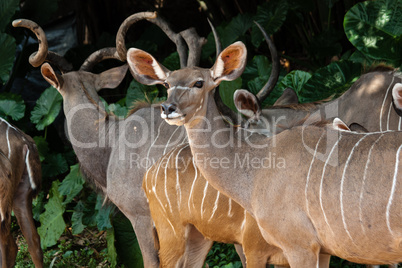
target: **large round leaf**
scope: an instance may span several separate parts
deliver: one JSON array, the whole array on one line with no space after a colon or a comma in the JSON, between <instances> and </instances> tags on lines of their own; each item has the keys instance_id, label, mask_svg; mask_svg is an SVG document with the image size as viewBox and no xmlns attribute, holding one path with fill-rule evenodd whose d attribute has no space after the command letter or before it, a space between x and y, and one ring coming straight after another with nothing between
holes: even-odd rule
<instances>
[{"instance_id":1,"label":"large round leaf","mask_svg":"<svg viewBox=\"0 0 402 268\"><path fill-rule=\"evenodd\" d=\"M42 93L40 97L37 101L35 106L31 114L31 121L36 124L36 128L39 130L42 130L53 122L59 113L61 109L62 97L58 91L52 87L49 87Z\"/></svg>"},{"instance_id":2,"label":"large round leaf","mask_svg":"<svg viewBox=\"0 0 402 268\"><path fill-rule=\"evenodd\" d=\"M24 101L21 96L10 93L4 93L0 95L0 116L8 120L10 116L14 121L17 121L24 117L25 111L25 105Z\"/></svg>"},{"instance_id":3,"label":"large round leaf","mask_svg":"<svg viewBox=\"0 0 402 268\"><path fill-rule=\"evenodd\" d=\"M368 1L357 4L350 9L345 16L344 21L344 28L346 35L351 43L364 54L376 60L385 60L398 66L402 63L402 1L398 0L378 0L374 1Z\"/></svg>"},{"instance_id":4,"label":"large round leaf","mask_svg":"<svg viewBox=\"0 0 402 268\"><path fill-rule=\"evenodd\" d=\"M361 64L348 61L337 61L339 62L334 62L324 67L317 70L307 82L299 93L299 98L300 102L310 102L325 99L331 96L337 97L339 96L350 87L353 82L358 79L361 73Z\"/></svg>"}]
</instances>

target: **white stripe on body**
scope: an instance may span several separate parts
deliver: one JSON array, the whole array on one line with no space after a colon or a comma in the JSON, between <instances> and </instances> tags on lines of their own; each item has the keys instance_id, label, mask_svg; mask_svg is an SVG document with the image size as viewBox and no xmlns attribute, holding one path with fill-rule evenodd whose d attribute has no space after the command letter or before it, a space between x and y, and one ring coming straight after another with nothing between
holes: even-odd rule
<instances>
[{"instance_id":1,"label":"white stripe on body","mask_svg":"<svg viewBox=\"0 0 402 268\"><path fill-rule=\"evenodd\" d=\"M27 171L30 183L32 189L36 189L36 185L34 181L33 182L33 177L32 170L30 165L29 158L30 151L28 148L25 160L26 168L27 166Z\"/></svg>"},{"instance_id":2,"label":"white stripe on body","mask_svg":"<svg viewBox=\"0 0 402 268\"><path fill-rule=\"evenodd\" d=\"M366 180L368 167L370 163L370 159L372 151L374 147L384 135L385 134L381 134L379 138L374 142L369 151L368 156L365 167L364 172L362 184L360 193L359 204L359 217L361 225L362 230L365 235L365 229L363 223L363 217L362 206L361 206L363 199L364 192L364 188Z\"/></svg>"},{"instance_id":3,"label":"white stripe on body","mask_svg":"<svg viewBox=\"0 0 402 268\"><path fill-rule=\"evenodd\" d=\"M357 148L361 141L365 139L369 134L366 134L356 142L356 143L353 147L349 155L345 164L341 180L340 191L340 206L342 219L343 225L345 230L352 242L356 245L347 227L347 226L344 213L343 198L343 190L346 172L348 166L350 162L355 149Z\"/></svg>"},{"instance_id":4,"label":"white stripe on body","mask_svg":"<svg viewBox=\"0 0 402 268\"><path fill-rule=\"evenodd\" d=\"M209 222L211 221L218 207L218 203L220 195L220 192L219 191L215 191L217 192L217 195L214 205L211 216L210 217L208 221Z\"/></svg>"},{"instance_id":5,"label":"white stripe on body","mask_svg":"<svg viewBox=\"0 0 402 268\"><path fill-rule=\"evenodd\" d=\"M326 214L323 207L322 196L323 183L326 167L331 156L335 148L338 144L340 141L342 137L342 135L340 132L340 136L336 143L333 146L324 165L322 175L320 184L320 188L319 195L320 205L324 218L325 221L332 233L333 233L333 231L329 224Z\"/></svg>"},{"instance_id":6,"label":"white stripe on body","mask_svg":"<svg viewBox=\"0 0 402 268\"><path fill-rule=\"evenodd\" d=\"M195 177L193 183L191 187L189 196L188 201L188 208L190 213L191 213L190 202L193 192L196 180L197 180L198 174L197 168L194 161L194 157L193 156L193 161L192 161L195 172Z\"/></svg>"},{"instance_id":7,"label":"white stripe on body","mask_svg":"<svg viewBox=\"0 0 402 268\"><path fill-rule=\"evenodd\" d=\"M178 197L178 205L179 209L181 205L181 200L182 198L180 184L179 177L178 160L180 154L182 150L188 147L189 145L188 143L187 145L180 149L176 156L175 162L176 174L176 193Z\"/></svg>"},{"instance_id":8,"label":"white stripe on body","mask_svg":"<svg viewBox=\"0 0 402 268\"><path fill-rule=\"evenodd\" d=\"M203 219L203 214L205 210L203 209L204 203L206 197L208 186L208 181L206 180L205 179L205 183L206 181L203 193L203 196L200 209L201 211L200 210L201 215L201 219Z\"/></svg>"},{"instance_id":9,"label":"white stripe on body","mask_svg":"<svg viewBox=\"0 0 402 268\"><path fill-rule=\"evenodd\" d=\"M323 135L322 133L315 147L315 149L312 160L310 164L309 170L307 176L305 189L305 193L306 207L307 213L309 217L310 219L311 217L309 209L307 193L308 195L308 189L311 172L313 164L314 163L319 144Z\"/></svg>"},{"instance_id":10,"label":"white stripe on body","mask_svg":"<svg viewBox=\"0 0 402 268\"><path fill-rule=\"evenodd\" d=\"M168 203L169 207L171 213L173 213L172 206L170 200L168 196L167 185L167 169L169 165L169 161L173 154L174 154L174 149L170 154L166 162L165 167L165 173L164 171L165 177L164 175L165 179L164 181L165 187L164 187L166 199Z\"/></svg>"},{"instance_id":11,"label":"white stripe on body","mask_svg":"<svg viewBox=\"0 0 402 268\"><path fill-rule=\"evenodd\" d=\"M394 196L395 192L395 188L396 188L399 163L400 152L402 148L402 144L398 149L396 155L396 160L394 174L393 178L391 191L389 199L386 210L386 220L388 229L393 237L394 234L390 224L390 211Z\"/></svg>"},{"instance_id":12,"label":"white stripe on body","mask_svg":"<svg viewBox=\"0 0 402 268\"><path fill-rule=\"evenodd\" d=\"M233 216L232 207L232 199L230 198L228 198L229 209L228 212L228 216L231 217Z\"/></svg>"},{"instance_id":13,"label":"white stripe on body","mask_svg":"<svg viewBox=\"0 0 402 268\"><path fill-rule=\"evenodd\" d=\"M379 117L380 123L380 132L384 131L383 130L382 125L382 117L385 104L387 97L389 93L390 88L393 83L395 77L393 75L392 80L388 87L385 95L383 101L380 112L380 119Z\"/></svg>"},{"instance_id":14,"label":"white stripe on body","mask_svg":"<svg viewBox=\"0 0 402 268\"><path fill-rule=\"evenodd\" d=\"M389 125L391 111L393 107L392 103L392 99L389 106L389 109L387 119L387 131L390 130Z\"/></svg>"}]
</instances>

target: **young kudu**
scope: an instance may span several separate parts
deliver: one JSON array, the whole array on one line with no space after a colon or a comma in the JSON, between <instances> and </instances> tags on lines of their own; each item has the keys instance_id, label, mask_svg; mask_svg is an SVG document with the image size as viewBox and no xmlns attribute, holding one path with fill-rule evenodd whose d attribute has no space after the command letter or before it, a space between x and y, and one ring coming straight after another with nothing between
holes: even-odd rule
<instances>
[{"instance_id":1,"label":"young kudu","mask_svg":"<svg viewBox=\"0 0 402 268\"><path fill-rule=\"evenodd\" d=\"M170 72L155 60L150 54L138 49L130 49L127 56L131 71L136 79L145 84L168 84L168 100L162 104L162 117L171 125L185 126L195 164L208 182L219 191L236 201L255 218L265 240L269 243L281 248L291 267L319 267L318 257L320 253L335 255L354 262L370 264L390 264L402 261L401 189L399 169L400 151L402 147L402 134L397 132L371 133L362 134L335 130L331 128L305 125L289 129L271 138L241 130L235 131L223 121L211 96L221 81L236 79L244 69L246 61L246 49L243 43L237 41L222 52L211 69L188 68ZM223 160L228 164L214 169L212 164ZM401 87L393 86L396 92ZM278 160L274 165L272 158Z\"/></svg>"},{"instance_id":2,"label":"young kudu","mask_svg":"<svg viewBox=\"0 0 402 268\"><path fill-rule=\"evenodd\" d=\"M18 221L21 231L27 242L28 246L28 250L32 258L35 267L43 267L43 256L40 242L40 238L37 232L32 213L32 201L39 191L41 184L41 165L38 152L35 143L31 137L9 123L0 117L0 176L0 221L1 219L0 232L1 267L12 267L14 266L18 248L11 234L11 212L13 211Z\"/></svg>"}]
</instances>

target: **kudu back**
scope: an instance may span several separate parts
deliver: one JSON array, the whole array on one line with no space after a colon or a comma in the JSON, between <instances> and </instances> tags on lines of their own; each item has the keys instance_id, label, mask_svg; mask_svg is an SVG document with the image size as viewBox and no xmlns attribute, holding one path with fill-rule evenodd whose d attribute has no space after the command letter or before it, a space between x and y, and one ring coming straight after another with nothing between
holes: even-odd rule
<instances>
[{"instance_id":1,"label":"kudu back","mask_svg":"<svg viewBox=\"0 0 402 268\"><path fill-rule=\"evenodd\" d=\"M145 84L154 83L169 84L168 100L162 104L162 117L171 125L185 125L195 164L211 185L237 202L253 215L266 241L282 249L291 267L318 267L318 257L320 253L335 255L354 262L372 264L384 264L402 262L401 193L399 165L402 143L402 134L398 132L370 133L363 134L347 132L307 124L286 130L273 137L266 137L257 133L233 132L223 119L219 119L220 114L213 100L213 92L220 82L236 79L244 70L246 55L245 45L237 41L222 52L211 69L189 68L170 72L146 52L131 48L128 53L128 61L135 78ZM204 165L206 159L227 159L231 168L214 168L210 165ZM269 165L268 156L281 160L279 165ZM355 211L361 211L358 219ZM234 141L228 145L227 141Z\"/></svg>"}]
</instances>

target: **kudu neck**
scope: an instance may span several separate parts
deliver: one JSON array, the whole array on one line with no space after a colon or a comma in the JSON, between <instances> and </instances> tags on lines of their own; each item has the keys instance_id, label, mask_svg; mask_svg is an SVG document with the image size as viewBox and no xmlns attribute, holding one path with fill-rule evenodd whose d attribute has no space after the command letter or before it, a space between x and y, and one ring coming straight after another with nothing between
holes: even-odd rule
<instances>
[{"instance_id":1,"label":"kudu neck","mask_svg":"<svg viewBox=\"0 0 402 268\"><path fill-rule=\"evenodd\" d=\"M244 145L238 142L241 141L236 128L232 127L224 120L219 112L214 100L213 95L209 93L207 103L207 110L205 118L201 119L194 124L185 124L191 150L194 158L194 162L204 176L211 184L215 188L233 199L244 207L250 209L250 204L249 202L252 191L253 184L252 182L253 178L242 178L237 175L237 158L243 159L247 151L243 151Z\"/></svg>"},{"instance_id":2,"label":"kudu neck","mask_svg":"<svg viewBox=\"0 0 402 268\"><path fill-rule=\"evenodd\" d=\"M113 137L117 135L116 121L114 116L109 116L105 109L103 104L100 100L99 96L92 97L88 90L81 84L81 93L74 96L64 97L64 111L66 118L68 136L71 143L78 158L85 175L95 181L95 184L101 188L106 187L106 170L114 141Z\"/></svg>"}]
</instances>

